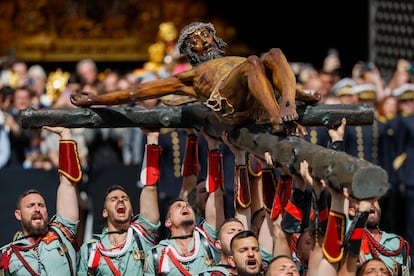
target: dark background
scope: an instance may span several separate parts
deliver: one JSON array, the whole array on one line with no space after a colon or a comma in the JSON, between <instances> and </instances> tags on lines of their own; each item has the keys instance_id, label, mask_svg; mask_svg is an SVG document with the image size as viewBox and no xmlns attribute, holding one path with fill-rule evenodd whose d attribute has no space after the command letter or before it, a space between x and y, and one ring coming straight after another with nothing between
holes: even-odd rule
<instances>
[{"instance_id":1,"label":"dark background","mask_svg":"<svg viewBox=\"0 0 414 276\"><path fill-rule=\"evenodd\" d=\"M343 75L347 76L351 75L352 66L359 61L368 61L368 44L369 32L368 23L369 6L367 0L333 1L324 0L318 1L279 1L257 0L248 2L242 1L207 0L205 4L208 11L206 20L218 17L227 24L236 28L238 40L249 48L249 53L259 55L273 47L281 48L290 62L300 62L311 63L318 70L321 66L329 48L334 48L338 50L342 64ZM141 67L143 63L131 62L97 62L98 68L101 72L108 68L126 71ZM50 62L42 65L47 71L54 70L58 67L68 71L74 71L76 62Z\"/></svg>"},{"instance_id":2,"label":"dark background","mask_svg":"<svg viewBox=\"0 0 414 276\"><path fill-rule=\"evenodd\" d=\"M333 1L324 0L320 1L269 1L259 0L244 2L223 1L211 0L206 2L210 16L218 16L228 21L232 25L236 27L241 40L258 53L265 51L273 47L281 48L289 61L312 63L317 68L321 67L324 58L329 48L334 48L338 49L345 73L350 74L353 65L360 60L367 61L368 57L368 24L369 6L367 0Z\"/></svg>"}]
</instances>

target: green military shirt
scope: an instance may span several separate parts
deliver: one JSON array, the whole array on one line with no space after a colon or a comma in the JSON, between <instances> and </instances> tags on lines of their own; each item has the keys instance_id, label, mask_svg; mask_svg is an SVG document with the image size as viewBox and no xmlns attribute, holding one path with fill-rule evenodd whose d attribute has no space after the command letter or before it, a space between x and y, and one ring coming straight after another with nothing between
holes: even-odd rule
<instances>
[{"instance_id":1,"label":"green military shirt","mask_svg":"<svg viewBox=\"0 0 414 276\"><path fill-rule=\"evenodd\" d=\"M151 250L146 253L146 266L144 270L144 275L149 276L157 275L157 270L161 270L162 275L178 276L182 276L183 272L179 270L186 270L187 275L195 275L213 265L220 260L220 254L212 243L217 239L217 231L211 225L204 221L202 228L196 227L193 238L189 246L188 251L193 253L186 256L182 256L182 252L177 244L175 239L167 239L160 241L160 243Z\"/></svg>"},{"instance_id":2,"label":"green military shirt","mask_svg":"<svg viewBox=\"0 0 414 276\"><path fill-rule=\"evenodd\" d=\"M156 225L152 224L141 216L137 216L136 220L131 224L128 230L127 239L124 246L117 251L111 251L110 249L112 246L109 239L108 230L106 229L99 235L95 235L94 239L82 245L80 251L80 255L78 267L78 275L87 275L88 271L94 273L91 275L116 275L114 269L122 275L143 275L143 264L145 260L145 252L150 250L156 243L159 235L160 222ZM98 241L104 249L99 249ZM105 255L109 255L107 259L105 259ZM110 265L113 265L112 270Z\"/></svg>"},{"instance_id":3,"label":"green military shirt","mask_svg":"<svg viewBox=\"0 0 414 276\"><path fill-rule=\"evenodd\" d=\"M2 258L3 266L6 266L4 271L5 275L17 275L21 276L28 275L75 275L76 271L76 250L72 243L78 227L78 222L72 222L65 219L58 214L55 219L48 225L50 229L45 235L41 237L38 243L34 245L24 238L21 232L14 241L2 249Z\"/></svg>"}]
</instances>

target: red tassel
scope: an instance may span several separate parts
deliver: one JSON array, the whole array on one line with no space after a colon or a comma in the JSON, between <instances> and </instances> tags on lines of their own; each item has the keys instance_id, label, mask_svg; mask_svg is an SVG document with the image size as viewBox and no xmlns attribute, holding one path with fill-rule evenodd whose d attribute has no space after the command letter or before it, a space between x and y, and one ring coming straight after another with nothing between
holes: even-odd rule
<instances>
[{"instance_id":1,"label":"red tassel","mask_svg":"<svg viewBox=\"0 0 414 276\"><path fill-rule=\"evenodd\" d=\"M4 269L2 270L7 271L9 270L9 263L11 258L11 254L7 254L7 251L4 251L1 256L0 269Z\"/></svg>"}]
</instances>

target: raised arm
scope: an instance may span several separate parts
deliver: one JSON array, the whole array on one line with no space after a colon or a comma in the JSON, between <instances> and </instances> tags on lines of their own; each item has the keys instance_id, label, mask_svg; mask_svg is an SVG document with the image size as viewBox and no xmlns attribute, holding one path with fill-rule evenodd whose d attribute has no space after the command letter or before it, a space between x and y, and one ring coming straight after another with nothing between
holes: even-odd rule
<instances>
[{"instance_id":1,"label":"raised arm","mask_svg":"<svg viewBox=\"0 0 414 276\"><path fill-rule=\"evenodd\" d=\"M343 193L337 192L330 189L331 199L331 203L325 236L322 246L322 249L324 257L321 262L319 268L319 274L321 275L329 271L329 275L338 275L340 261L345 257L343 243L345 238L346 224L346 213L348 212L349 202L347 198L348 192L346 188L344 188Z\"/></svg>"},{"instance_id":2,"label":"raised arm","mask_svg":"<svg viewBox=\"0 0 414 276\"><path fill-rule=\"evenodd\" d=\"M355 211L355 215L350 227L349 226L345 237L344 246L346 249L346 253L343 262L340 269L338 273L339 276L352 276L356 275L357 271L358 263L358 258L360 251L362 240L362 230L366 227L370 210L373 203L376 199L371 199L367 200L363 200L359 201L358 206Z\"/></svg>"},{"instance_id":3,"label":"raised arm","mask_svg":"<svg viewBox=\"0 0 414 276\"><path fill-rule=\"evenodd\" d=\"M328 148L338 151L345 151L344 144L344 139L346 123L346 118L342 118L341 120L341 124L338 126L334 127L330 127L328 128L328 132L330 139L328 146Z\"/></svg>"},{"instance_id":4,"label":"raised arm","mask_svg":"<svg viewBox=\"0 0 414 276\"><path fill-rule=\"evenodd\" d=\"M223 158L222 151L218 148L221 142L217 139L210 136L202 129L201 132L207 142L209 151L208 152L208 162L207 175L206 188L209 195L206 203L205 212L205 219L214 229L218 229L220 225L221 225L225 218L224 211L224 201L223 197L224 187Z\"/></svg>"},{"instance_id":5,"label":"raised arm","mask_svg":"<svg viewBox=\"0 0 414 276\"><path fill-rule=\"evenodd\" d=\"M328 212L327 191L325 191L325 182L319 181L314 180L310 173L309 168L308 162L305 160L303 160L300 165L300 174L302 178L304 184L305 184L312 189L311 209L310 224L311 225L308 231L312 235L313 243L309 256L308 263L308 275L317 275L318 269L319 271L319 266L323 258L322 246L323 238L323 233L325 232Z\"/></svg>"},{"instance_id":6,"label":"raised arm","mask_svg":"<svg viewBox=\"0 0 414 276\"><path fill-rule=\"evenodd\" d=\"M147 142L145 146L145 150L141 174L141 181L144 185L140 197L140 213L142 217L143 217L153 224L157 224L159 222L160 218L158 202L158 187L160 175L160 166L161 148L158 144L159 130L151 131L143 129L143 130L147 137Z\"/></svg>"},{"instance_id":7,"label":"raised arm","mask_svg":"<svg viewBox=\"0 0 414 276\"><path fill-rule=\"evenodd\" d=\"M56 208L57 213L67 220L74 222L79 220L79 211L77 191L75 184L81 180L82 176L82 172L77 150L76 142L72 139L71 130L63 127L54 127L44 126L43 128L57 134L60 138L59 145L59 175L60 183L57 191Z\"/></svg>"},{"instance_id":8,"label":"raised arm","mask_svg":"<svg viewBox=\"0 0 414 276\"><path fill-rule=\"evenodd\" d=\"M198 146L198 141L197 131L193 129L183 129L187 133L185 151L182 167L182 171L183 181L179 196L179 198L183 199L187 201L189 200L189 195L193 189L195 189L197 183L197 179L199 174L199 169Z\"/></svg>"},{"instance_id":9,"label":"raised arm","mask_svg":"<svg viewBox=\"0 0 414 276\"><path fill-rule=\"evenodd\" d=\"M228 140L227 133L224 133L222 136L223 141L229 148L234 156L234 161L235 165L234 172L234 199L235 217L239 219L243 224L246 229L251 229L251 210L250 206L252 202L251 198L250 187L246 157L246 151L239 148L235 146Z\"/></svg>"}]
</instances>

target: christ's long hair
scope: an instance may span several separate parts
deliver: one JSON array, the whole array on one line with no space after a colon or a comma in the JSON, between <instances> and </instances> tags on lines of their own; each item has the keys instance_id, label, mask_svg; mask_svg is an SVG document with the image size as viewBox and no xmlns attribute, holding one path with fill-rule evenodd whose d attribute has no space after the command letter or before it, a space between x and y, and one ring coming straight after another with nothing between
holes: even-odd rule
<instances>
[{"instance_id":1,"label":"christ's long hair","mask_svg":"<svg viewBox=\"0 0 414 276\"><path fill-rule=\"evenodd\" d=\"M177 48L178 48L181 55L185 56L188 61L194 66L200 64L201 62L199 58L191 49L191 45L189 45L188 40L193 33L197 30L203 29L207 29L211 34L216 44L217 44L219 56L215 57L219 57L224 54L223 48L227 47L227 43L222 40L221 38L217 37L215 28L213 24L211 23L196 22L192 22L181 30L177 44Z\"/></svg>"}]
</instances>

